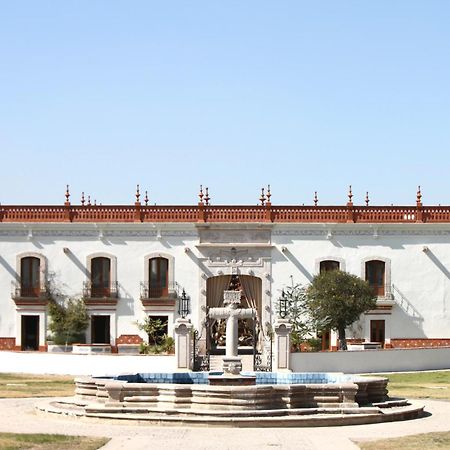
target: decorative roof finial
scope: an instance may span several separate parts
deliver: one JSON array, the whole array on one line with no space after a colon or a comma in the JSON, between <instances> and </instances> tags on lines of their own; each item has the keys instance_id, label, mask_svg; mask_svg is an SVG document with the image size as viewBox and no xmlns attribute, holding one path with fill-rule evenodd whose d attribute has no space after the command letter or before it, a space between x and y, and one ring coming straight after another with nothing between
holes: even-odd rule
<instances>
[{"instance_id":1,"label":"decorative roof finial","mask_svg":"<svg viewBox=\"0 0 450 450\"><path fill-rule=\"evenodd\" d=\"M204 198L206 207L207 206L209 206L209 202L210 198L209 196L208 187L206 187L205 190L205 196Z\"/></svg>"},{"instance_id":2,"label":"decorative roof finial","mask_svg":"<svg viewBox=\"0 0 450 450\"><path fill-rule=\"evenodd\" d=\"M369 195L367 190L365 200L366 206L369 206Z\"/></svg>"},{"instance_id":3,"label":"decorative roof finial","mask_svg":"<svg viewBox=\"0 0 450 450\"><path fill-rule=\"evenodd\" d=\"M139 184L137 184L136 192L135 197L136 195L136 201L138 204L140 197Z\"/></svg>"},{"instance_id":4,"label":"decorative roof finial","mask_svg":"<svg viewBox=\"0 0 450 450\"><path fill-rule=\"evenodd\" d=\"M203 199L204 195L203 192L203 188L201 184L200 186L200 190L198 195L199 197L199 202L202 203L203 203Z\"/></svg>"},{"instance_id":5,"label":"decorative roof finial","mask_svg":"<svg viewBox=\"0 0 450 450\"><path fill-rule=\"evenodd\" d=\"M314 195L314 206L317 206L318 202L317 190L316 192L315 190Z\"/></svg>"},{"instance_id":6,"label":"decorative roof finial","mask_svg":"<svg viewBox=\"0 0 450 450\"><path fill-rule=\"evenodd\" d=\"M94 206L97 206L97 203L95 198L94 201Z\"/></svg>"},{"instance_id":7,"label":"decorative roof finial","mask_svg":"<svg viewBox=\"0 0 450 450\"><path fill-rule=\"evenodd\" d=\"M416 202L419 203L417 204L421 203L422 196L420 184L418 187Z\"/></svg>"},{"instance_id":8,"label":"decorative roof finial","mask_svg":"<svg viewBox=\"0 0 450 450\"><path fill-rule=\"evenodd\" d=\"M65 196L66 200L66 203L69 203L70 194L69 190L69 186L67 183L66 188Z\"/></svg>"},{"instance_id":9,"label":"decorative roof finial","mask_svg":"<svg viewBox=\"0 0 450 450\"><path fill-rule=\"evenodd\" d=\"M82 192L81 199L81 205L84 206L85 204L85 196L84 192Z\"/></svg>"},{"instance_id":10,"label":"decorative roof finial","mask_svg":"<svg viewBox=\"0 0 450 450\"><path fill-rule=\"evenodd\" d=\"M145 206L148 206L148 202L149 200L148 196L148 192L146 189L145 194L145 199L144 197Z\"/></svg>"},{"instance_id":11,"label":"decorative roof finial","mask_svg":"<svg viewBox=\"0 0 450 450\"><path fill-rule=\"evenodd\" d=\"M352 191L352 187L353 186L349 185L349 194L348 192L349 203L352 203L352 198L353 196Z\"/></svg>"},{"instance_id":12,"label":"decorative roof finial","mask_svg":"<svg viewBox=\"0 0 450 450\"><path fill-rule=\"evenodd\" d=\"M88 195L88 201L87 205L90 206L91 206L91 202L90 195Z\"/></svg>"},{"instance_id":13,"label":"decorative roof finial","mask_svg":"<svg viewBox=\"0 0 450 450\"><path fill-rule=\"evenodd\" d=\"M271 203L270 202L271 194L270 185L270 183L267 188L267 202Z\"/></svg>"},{"instance_id":14,"label":"decorative roof finial","mask_svg":"<svg viewBox=\"0 0 450 450\"><path fill-rule=\"evenodd\" d=\"M259 200L260 200L262 206L264 206L266 199L264 192L264 188L261 188L261 195Z\"/></svg>"}]
</instances>

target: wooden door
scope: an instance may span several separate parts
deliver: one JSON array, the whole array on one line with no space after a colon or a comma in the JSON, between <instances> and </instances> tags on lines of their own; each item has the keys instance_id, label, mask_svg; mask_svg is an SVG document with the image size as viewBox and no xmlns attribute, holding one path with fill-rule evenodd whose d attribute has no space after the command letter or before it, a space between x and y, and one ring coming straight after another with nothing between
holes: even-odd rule
<instances>
[{"instance_id":1,"label":"wooden door","mask_svg":"<svg viewBox=\"0 0 450 450\"><path fill-rule=\"evenodd\" d=\"M371 320L370 323L370 338L371 342L377 342L381 343L383 348L384 348L385 338L385 320Z\"/></svg>"}]
</instances>

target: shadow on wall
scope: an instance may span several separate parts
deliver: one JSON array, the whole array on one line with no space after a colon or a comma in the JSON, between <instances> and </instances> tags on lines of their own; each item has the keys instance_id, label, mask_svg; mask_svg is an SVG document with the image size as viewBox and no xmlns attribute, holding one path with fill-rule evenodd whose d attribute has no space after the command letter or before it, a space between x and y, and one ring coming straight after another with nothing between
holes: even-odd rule
<instances>
[{"instance_id":1,"label":"shadow on wall","mask_svg":"<svg viewBox=\"0 0 450 450\"><path fill-rule=\"evenodd\" d=\"M118 284L119 300L117 304L117 309L120 315L125 315L132 316L135 314L134 307L135 303L135 299L131 295L124 287L121 283Z\"/></svg>"},{"instance_id":2,"label":"shadow on wall","mask_svg":"<svg viewBox=\"0 0 450 450\"><path fill-rule=\"evenodd\" d=\"M90 272L86 267L78 258L68 247L64 247L63 251L70 260L75 264L77 268L81 270L84 275L89 278L91 276Z\"/></svg>"},{"instance_id":3,"label":"shadow on wall","mask_svg":"<svg viewBox=\"0 0 450 450\"><path fill-rule=\"evenodd\" d=\"M291 253L287 247L283 246L281 249L281 255L284 256L283 260L287 260L291 262L303 275L309 282L311 282L313 278L313 276L301 263L296 257L296 256ZM277 256L280 256L279 252ZM272 261L273 263L274 261L275 257ZM276 259L280 260L280 257Z\"/></svg>"},{"instance_id":4,"label":"shadow on wall","mask_svg":"<svg viewBox=\"0 0 450 450\"><path fill-rule=\"evenodd\" d=\"M428 247L424 247L423 250L426 255L441 271L449 280L450 278L450 273L449 271L438 258Z\"/></svg>"},{"instance_id":5,"label":"shadow on wall","mask_svg":"<svg viewBox=\"0 0 450 450\"><path fill-rule=\"evenodd\" d=\"M0 255L0 263L14 279L15 281L19 281L20 278L19 275L13 267Z\"/></svg>"},{"instance_id":6,"label":"shadow on wall","mask_svg":"<svg viewBox=\"0 0 450 450\"><path fill-rule=\"evenodd\" d=\"M420 312L417 310L411 302L396 285L392 284L392 293L396 303L404 313L410 317L414 322L419 323L423 323L424 319Z\"/></svg>"}]
</instances>

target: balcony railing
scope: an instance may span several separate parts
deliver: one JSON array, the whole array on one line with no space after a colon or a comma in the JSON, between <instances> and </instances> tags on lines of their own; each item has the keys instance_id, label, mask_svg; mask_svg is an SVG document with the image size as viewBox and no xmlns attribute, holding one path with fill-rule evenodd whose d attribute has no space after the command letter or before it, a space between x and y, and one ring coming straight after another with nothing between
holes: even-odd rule
<instances>
[{"instance_id":1,"label":"balcony railing","mask_svg":"<svg viewBox=\"0 0 450 450\"><path fill-rule=\"evenodd\" d=\"M11 295L14 300L34 299L39 300L43 300L48 298L48 291L47 286L43 286L39 285L35 286L25 286L20 280L12 283L12 291Z\"/></svg>"},{"instance_id":2,"label":"balcony railing","mask_svg":"<svg viewBox=\"0 0 450 450\"><path fill-rule=\"evenodd\" d=\"M90 281L85 281L83 284L83 297L87 299L99 299L103 298L110 299L117 299L119 294L118 283L117 281L111 283L106 285L101 285L95 284Z\"/></svg>"},{"instance_id":3,"label":"balcony railing","mask_svg":"<svg viewBox=\"0 0 450 450\"><path fill-rule=\"evenodd\" d=\"M171 298L175 297L175 291L168 286L162 287L152 285L148 282L140 282L140 296L141 300L155 299L166 298L171 297Z\"/></svg>"},{"instance_id":4,"label":"balcony railing","mask_svg":"<svg viewBox=\"0 0 450 450\"><path fill-rule=\"evenodd\" d=\"M376 297L377 307L392 307L395 303L393 295L393 287L388 284L384 284L380 285L371 285L372 290L373 288L373 293Z\"/></svg>"}]
</instances>

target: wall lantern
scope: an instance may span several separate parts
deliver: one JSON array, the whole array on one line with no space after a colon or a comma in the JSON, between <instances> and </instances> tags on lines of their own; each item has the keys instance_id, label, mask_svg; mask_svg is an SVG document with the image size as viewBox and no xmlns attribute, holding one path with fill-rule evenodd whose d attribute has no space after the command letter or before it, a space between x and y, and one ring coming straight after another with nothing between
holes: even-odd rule
<instances>
[{"instance_id":1,"label":"wall lantern","mask_svg":"<svg viewBox=\"0 0 450 450\"><path fill-rule=\"evenodd\" d=\"M284 289L282 290L281 299L280 297L278 304L279 308L278 315L279 313L279 318L284 319L287 317L289 300L286 296Z\"/></svg>"},{"instance_id":2,"label":"wall lantern","mask_svg":"<svg viewBox=\"0 0 450 450\"><path fill-rule=\"evenodd\" d=\"M186 294L184 288L181 295L180 299L179 297L178 312L179 314L184 320L189 313L189 303L190 299L189 298Z\"/></svg>"}]
</instances>

